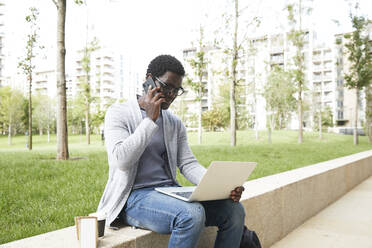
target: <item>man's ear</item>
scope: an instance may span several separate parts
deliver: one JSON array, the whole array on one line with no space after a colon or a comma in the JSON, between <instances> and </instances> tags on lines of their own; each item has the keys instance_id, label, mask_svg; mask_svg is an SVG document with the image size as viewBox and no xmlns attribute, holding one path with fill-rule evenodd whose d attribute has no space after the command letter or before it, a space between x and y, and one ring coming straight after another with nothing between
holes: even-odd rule
<instances>
[{"instance_id":1,"label":"man's ear","mask_svg":"<svg viewBox=\"0 0 372 248\"><path fill-rule=\"evenodd\" d=\"M152 77L152 74L151 73L147 73L146 76L146 80L150 77Z\"/></svg>"}]
</instances>

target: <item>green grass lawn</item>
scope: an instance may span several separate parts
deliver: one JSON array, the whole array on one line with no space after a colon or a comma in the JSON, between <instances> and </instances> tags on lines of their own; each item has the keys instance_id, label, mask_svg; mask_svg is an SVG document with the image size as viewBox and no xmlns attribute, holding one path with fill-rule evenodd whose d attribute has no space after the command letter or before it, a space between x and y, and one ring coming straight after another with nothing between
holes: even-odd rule
<instances>
[{"instance_id":1,"label":"green grass lawn","mask_svg":"<svg viewBox=\"0 0 372 248\"><path fill-rule=\"evenodd\" d=\"M52 136L51 143L47 144L47 137L34 135L33 151L28 151L25 146L26 137L22 136L13 138L13 145L9 147L7 137L0 135L0 227L0 244L73 225L73 217L90 213L95 211L107 180L108 169L106 152L100 140L100 136L92 136L92 144L87 146L83 136L69 136L69 143L70 157L80 159L65 161L55 161L56 151L55 136ZM233 148L229 144L230 140L229 133L225 132L211 133L203 133L203 145L196 145L197 133L189 133L189 140L195 155L202 165L207 167L212 160L241 161L257 161L259 165L249 179L261 177L335 158L366 150L372 149L372 145L367 143L367 137L360 137L360 145L354 146L352 142L352 136L325 134L323 139L319 140L317 133L305 133L303 145L297 144L297 133L290 131L274 132L272 138L273 143L268 145L265 131L260 134L260 139L256 140L253 131L242 131L238 133L238 146ZM178 174L178 179L183 185L190 185L182 176Z\"/></svg>"}]
</instances>

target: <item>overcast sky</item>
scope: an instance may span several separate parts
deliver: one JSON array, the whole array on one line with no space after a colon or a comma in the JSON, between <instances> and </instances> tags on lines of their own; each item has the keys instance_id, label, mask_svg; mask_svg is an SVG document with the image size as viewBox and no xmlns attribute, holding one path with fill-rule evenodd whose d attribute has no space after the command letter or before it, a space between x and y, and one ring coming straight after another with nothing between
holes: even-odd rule
<instances>
[{"instance_id":1,"label":"overcast sky","mask_svg":"<svg viewBox=\"0 0 372 248\"><path fill-rule=\"evenodd\" d=\"M181 59L183 49L191 46L191 41L195 39L199 24L205 26L207 33L211 34L215 31L221 29L222 14L232 6L232 0L140 0L133 1L121 0L88 0L88 7L84 5L80 6L74 4L72 0L67 0L68 5L67 10L66 41L67 53L71 55L73 51L80 49L85 45L86 25L87 21L92 26L102 45L125 52L132 57L140 74L144 73L146 65L154 57L160 54L172 54ZM17 56L24 54L25 38L27 31L24 19L30 6L36 6L40 12L40 42L45 46L44 55L55 59L56 17L56 8L51 0L5 0L6 10L4 23L8 37L7 50L12 59L14 66ZM306 25L311 25L319 34L322 39L326 40L334 34L350 30L349 13L349 4L343 0L313 0L313 12ZM287 24L284 7L288 0L240 0L241 8L245 8L244 18L249 19L251 15L262 16L262 23L256 32L263 33L272 32L270 33L280 32ZM372 14L372 0L359 0L362 14ZM340 23L339 27L332 21L337 19ZM90 31L89 36L94 35ZM255 36L260 34L249 34Z\"/></svg>"}]
</instances>

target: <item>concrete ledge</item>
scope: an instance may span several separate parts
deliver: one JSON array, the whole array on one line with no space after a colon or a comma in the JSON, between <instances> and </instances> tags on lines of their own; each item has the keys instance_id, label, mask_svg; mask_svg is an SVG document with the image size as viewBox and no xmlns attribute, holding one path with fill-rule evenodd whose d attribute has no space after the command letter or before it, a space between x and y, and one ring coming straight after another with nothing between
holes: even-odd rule
<instances>
[{"instance_id":1,"label":"concrete ledge","mask_svg":"<svg viewBox=\"0 0 372 248\"><path fill-rule=\"evenodd\" d=\"M246 212L245 222L249 228L255 230L258 234L264 247L268 247L285 236L308 219L338 199L367 178L372 175L372 150L324 162L247 182L244 185L246 189L241 201L245 208ZM125 227L117 231L106 228L104 237L99 240L99 247L109 248L123 247L144 248L167 247L169 235L163 235L144 230ZM44 247L56 248L63 247L78 247L76 239L76 232L74 226L8 243L0 246L1 248ZM199 243L199 248L212 247L216 234L216 228L206 228Z\"/></svg>"},{"instance_id":2,"label":"concrete ledge","mask_svg":"<svg viewBox=\"0 0 372 248\"><path fill-rule=\"evenodd\" d=\"M372 150L324 162L301 168L247 182L245 184L246 191L244 193L242 202L246 210L246 217L245 222L249 228L257 232L264 247L269 247L275 242L280 240L306 220L313 216L348 192L357 185L372 175Z\"/></svg>"},{"instance_id":3,"label":"concrete ledge","mask_svg":"<svg viewBox=\"0 0 372 248\"><path fill-rule=\"evenodd\" d=\"M285 237L271 246L271 248L324 248L335 247L339 248L344 247L372 247L372 194L372 176L355 187L352 190L308 220L306 221Z\"/></svg>"}]
</instances>

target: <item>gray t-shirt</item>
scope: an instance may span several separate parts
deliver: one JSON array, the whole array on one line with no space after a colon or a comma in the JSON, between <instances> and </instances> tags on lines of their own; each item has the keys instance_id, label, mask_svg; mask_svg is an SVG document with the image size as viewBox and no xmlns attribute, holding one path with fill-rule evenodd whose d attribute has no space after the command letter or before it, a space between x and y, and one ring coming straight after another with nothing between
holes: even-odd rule
<instances>
[{"instance_id":1,"label":"gray t-shirt","mask_svg":"<svg viewBox=\"0 0 372 248\"><path fill-rule=\"evenodd\" d=\"M168 172L169 171L167 154L164 140L163 119L161 114L155 122L159 127L155 134L153 136L150 142L147 146L139 160L139 163L136 178L134 184L133 189L169 184L172 184L173 182ZM146 118L146 112L141 109L142 118Z\"/></svg>"}]
</instances>

